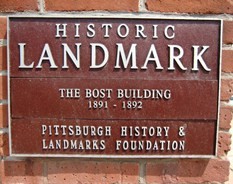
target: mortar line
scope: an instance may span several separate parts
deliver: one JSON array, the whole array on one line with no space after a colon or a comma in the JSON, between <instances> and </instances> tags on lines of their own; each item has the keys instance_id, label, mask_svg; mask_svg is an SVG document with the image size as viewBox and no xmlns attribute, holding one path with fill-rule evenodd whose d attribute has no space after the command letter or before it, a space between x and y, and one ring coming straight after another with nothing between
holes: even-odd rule
<instances>
[{"instance_id":1,"label":"mortar line","mask_svg":"<svg viewBox=\"0 0 233 184\"><path fill-rule=\"evenodd\" d=\"M0 70L0 76L7 76L7 70Z\"/></svg>"},{"instance_id":2,"label":"mortar line","mask_svg":"<svg viewBox=\"0 0 233 184\"><path fill-rule=\"evenodd\" d=\"M224 79L232 79L233 77L233 73L229 73L221 72L221 78Z\"/></svg>"},{"instance_id":3,"label":"mortar line","mask_svg":"<svg viewBox=\"0 0 233 184\"><path fill-rule=\"evenodd\" d=\"M0 13L0 16L32 16L41 15L42 13L46 16L54 16L54 17L63 15L62 16L66 17L74 15L77 16L83 15L88 16L112 16L116 15L116 12L100 11L72 11L68 12L60 11L46 11L45 13L44 0L38 0L38 2L43 2L39 4L41 9L40 11L30 12L14 12ZM163 18L177 18L175 17L184 18L201 18L199 19L206 18L214 18L232 21L233 19L233 15L227 14L192 14L184 13L168 12L164 13L160 12L156 12L145 10L147 11L132 12L132 13L121 11L123 12L117 12L117 14L122 16L131 15L146 16L150 17ZM141 2L146 2L146 0L139 0L139 4L141 4ZM146 10L146 7L144 3L145 8Z\"/></svg>"},{"instance_id":4,"label":"mortar line","mask_svg":"<svg viewBox=\"0 0 233 184\"><path fill-rule=\"evenodd\" d=\"M48 168L47 159L44 159L43 162L43 183L46 184L48 183Z\"/></svg>"},{"instance_id":5,"label":"mortar line","mask_svg":"<svg viewBox=\"0 0 233 184\"><path fill-rule=\"evenodd\" d=\"M39 7L39 11L40 13L44 13L45 11L44 12L45 8L45 4L44 0L38 0Z\"/></svg>"},{"instance_id":6,"label":"mortar line","mask_svg":"<svg viewBox=\"0 0 233 184\"><path fill-rule=\"evenodd\" d=\"M8 104L8 100L6 99L0 99L0 105L7 105Z\"/></svg>"},{"instance_id":7,"label":"mortar line","mask_svg":"<svg viewBox=\"0 0 233 184\"><path fill-rule=\"evenodd\" d=\"M139 184L146 184L146 177L145 179L146 173L146 162L142 161L140 162L139 163Z\"/></svg>"},{"instance_id":8,"label":"mortar line","mask_svg":"<svg viewBox=\"0 0 233 184\"><path fill-rule=\"evenodd\" d=\"M147 12L148 11L146 7L146 0L139 0L139 12Z\"/></svg>"},{"instance_id":9,"label":"mortar line","mask_svg":"<svg viewBox=\"0 0 233 184\"><path fill-rule=\"evenodd\" d=\"M0 47L5 46L7 46L7 40L5 39L0 39Z\"/></svg>"},{"instance_id":10,"label":"mortar line","mask_svg":"<svg viewBox=\"0 0 233 184\"><path fill-rule=\"evenodd\" d=\"M8 134L9 133L9 129L7 128L0 128L0 134Z\"/></svg>"},{"instance_id":11,"label":"mortar line","mask_svg":"<svg viewBox=\"0 0 233 184\"><path fill-rule=\"evenodd\" d=\"M222 46L222 50L233 50L233 44L223 44Z\"/></svg>"}]
</instances>

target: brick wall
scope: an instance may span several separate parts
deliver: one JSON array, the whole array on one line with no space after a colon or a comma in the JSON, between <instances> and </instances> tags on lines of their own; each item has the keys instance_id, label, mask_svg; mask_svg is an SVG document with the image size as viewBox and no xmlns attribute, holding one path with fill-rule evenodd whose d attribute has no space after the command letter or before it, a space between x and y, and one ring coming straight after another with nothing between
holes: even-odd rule
<instances>
[{"instance_id":1,"label":"brick wall","mask_svg":"<svg viewBox=\"0 0 233 184\"><path fill-rule=\"evenodd\" d=\"M228 180L229 172L229 162L227 156L231 144L229 131L232 118L232 107L228 103L231 96L233 96L233 23L233 3L228 0L194 0L190 1L186 0L65 0L1 0L0 3L0 102L0 154L1 158L0 169L0 183L24 183L28 184L39 183L51 183L55 184L64 183L163 183L223 183ZM222 68L221 101L220 120L218 146L218 158L206 159L104 159L56 158L51 159L47 158L17 158L9 157L7 107L7 68L6 29L7 16L19 14L23 15L56 14L61 15L81 11L90 15L93 12L109 12L117 14L124 12L142 13L161 15L167 14L172 15L190 17L207 17L223 18L224 22L223 39Z\"/></svg>"}]
</instances>

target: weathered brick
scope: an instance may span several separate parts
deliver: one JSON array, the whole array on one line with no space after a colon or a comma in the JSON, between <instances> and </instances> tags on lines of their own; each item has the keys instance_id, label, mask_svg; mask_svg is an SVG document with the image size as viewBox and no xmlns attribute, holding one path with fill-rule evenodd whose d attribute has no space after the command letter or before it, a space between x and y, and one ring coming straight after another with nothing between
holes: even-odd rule
<instances>
[{"instance_id":1,"label":"weathered brick","mask_svg":"<svg viewBox=\"0 0 233 184\"><path fill-rule=\"evenodd\" d=\"M229 161L218 159L175 159L167 161L159 160L147 164L146 171L146 181L148 184L155 183L204 183L204 182L208 183L220 182L222 183L228 180L229 170Z\"/></svg>"},{"instance_id":2,"label":"weathered brick","mask_svg":"<svg viewBox=\"0 0 233 184\"><path fill-rule=\"evenodd\" d=\"M21 183L26 184L36 184L43 183L43 162L39 161L25 160L27 161L2 161L1 166L2 179L2 183L7 184L17 184Z\"/></svg>"},{"instance_id":3,"label":"weathered brick","mask_svg":"<svg viewBox=\"0 0 233 184\"><path fill-rule=\"evenodd\" d=\"M0 156L9 156L9 135L6 133L2 134L0 134Z\"/></svg>"},{"instance_id":4,"label":"weathered brick","mask_svg":"<svg viewBox=\"0 0 233 184\"><path fill-rule=\"evenodd\" d=\"M0 17L0 39L6 39L7 35L7 18L5 17ZM1 8L1 0L0 2L0 10Z\"/></svg>"},{"instance_id":5,"label":"weathered brick","mask_svg":"<svg viewBox=\"0 0 233 184\"><path fill-rule=\"evenodd\" d=\"M233 31L232 33L233 27L233 21L224 21L223 24L223 43L226 44L232 44L233 42Z\"/></svg>"},{"instance_id":6,"label":"weathered brick","mask_svg":"<svg viewBox=\"0 0 233 184\"><path fill-rule=\"evenodd\" d=\"M222 70L223 72L227 72L229 73L233 72L233 50L223 50L222 55ZM233 31L233 28L232 29Z\"/></svg>"},{"instance_id":7,"label":"weathered brick","mask_svg":"<svg viewBox=\"0 0 233 184\"><path fill-rule=\"evenodd\" d=\"M25 1L17 0L1 0L0 3L0 11L3 12L15 12L20 11L18 12L29 11L38 11L38 5L37 0L23 0Z\"/></svg>"},{"instance_id":8,"label":"weathered brick","mask_svg":"<svg viewBox=\"0 0 233 184\"><path fill-rule=\"evenodd\" d=\"M132 163L122 163L120 167L121 167L121 169L122 175L121 173L122 180L121 178L122 183L139 183L138 180L139 180L138 175L139 171L138 171L139 169L138 164Z\"/></svg>"},{"instance_id":9,"label":"weathered brick","mask_svg":"<svg viewBox=\"0 0 233 184\"><path fill-rule=\"evenodd\" d=\"M231 1L227 0L194 0L190 1L184 0L146 0L146 5L149 11L165 12L169 12L188 13L195 13L206 14L210 14L215 13L213 14L228 13L233 13L233 4Z\"/></svg>"},{"instance_id":10,"label":"weathered brick","mask_svg":"<svg viewBox=\"0 0 233 184\"><path fill-rule=\"evenodd\" d=\"M66 161L50 161L48 164L48 183L54 183L58 184L67 183L138 183L138 164L133 163L107 162L82 161L74 161L68 160Z\"/></svg>"},{"instance_id":11,"label":"weathered brick","mask_svg":"<svg viewBox=\"0 0 233 184\"><path fill-rule=\"evenodd\" d=\"M138 0L91 0L65 0L67 1L61 0L56 0L56 3L54 3L54 0L45 0L45 9L48 11L89 11L96 10L115 11L131 11L133 12L138 11L138 7L139 5Z\"/></svg>"},{"instance_id":12,"label":"weathered brick","mask_svg":"<svg viewBox=\"0 0 233 184\"><path fill-rule=\"evenodd\" d=\"M6 70L7 68L7 47L5 46L0 46L0 70Z\"/></svg>"},{"instance_id":13,"label":"weathered brick","mask_svg":"<svg viewBox=\"0 0 233 184\"><path fill-rule=\"evenodd\" d=\"M7 76L0 76L0 99L7 99Z\"/></svg>"},{"instance_id":14,"label":"weathered brick","mask_svg":"<svg viewBox=\"0 0 233 184\"><path fill-rule=\"evenodd\" d=\"M231 135L229 133L225 132L219 132L218 141L218 156L226 156L227 152L230 151L231 139Z\"/></svg>"},{"instance_id":15,"label":"weathered brick","mask_svg":"<svg viewBox=\"0 0 233 184\"><path fill-rule=\"evenodd\" d=\"M232 116L233 108L230 106L221 106L220 112L220 116L219 125L220 129L229 130L231 128L231 124Z\"/></svg>"},{"instance_id":16,"label":"weathered brick","mask_svg":"<svg viewBox=\"0 0 233 184\"><path fill-rule=\"evenodd\" d=\"M0 105L0 128L4 128L8 127L8 116L7 111L8 113L7 106L8 105Z\"/></svg>"},{"instance_id":17,"label":"weathered brick","mask_svg":"<svg viewBox=\"0 0 233 184\"><path fill-rule=\"evenodd\" d=\"M221 84L221 100L226 101L228 101L231 97L233 94L233 79L222 79Z\"/></svg>"}]
</instances>

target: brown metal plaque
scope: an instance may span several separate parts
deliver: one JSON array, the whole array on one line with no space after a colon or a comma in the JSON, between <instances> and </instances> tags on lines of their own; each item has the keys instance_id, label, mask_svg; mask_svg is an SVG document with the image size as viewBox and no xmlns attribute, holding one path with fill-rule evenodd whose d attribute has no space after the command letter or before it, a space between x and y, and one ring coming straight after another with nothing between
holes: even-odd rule
<instances>
[{"instance_id":1,"label":"brown metal plaque","mask_svg":"<svg viewBox=\"0 0 233 184\"><path fill-rule=\"evenodd\" d=\"M221 20L165 19L143 18L110 18L106 17L78 18L29 18L11 17L9 21L9 29L8 33L9 45L8 79L9 85L10 154L14 156L61 157L134 157L146 158L157 157L209 157L216 154L216 135L218 126L219 87L221 44Z\"/></svg>"}]
</instances>

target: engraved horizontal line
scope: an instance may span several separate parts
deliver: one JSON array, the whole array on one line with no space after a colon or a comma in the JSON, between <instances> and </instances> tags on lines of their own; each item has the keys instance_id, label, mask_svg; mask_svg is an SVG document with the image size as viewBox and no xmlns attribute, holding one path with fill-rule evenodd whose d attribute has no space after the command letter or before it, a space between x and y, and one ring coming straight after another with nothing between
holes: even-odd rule
<instances>
[{"instance_id":1,"label":"engraved horizontal line","mask_svg":"<svg viewBox=\"0 0 233 184\"><path fill-rule=\"evenodd\" d=\"M216 82L220 80L216 79L199 79L179 78L181 79L172 77L170 78L164 78L164 79L160 77L159 79L157 78L140 78L136 77L134 78L130 78L126 77L124 78L121 76L120 75L118 79L117 77L115 78L110 77L106 78L100 78L92 77L94 78L86 77L52 77L48 76L38 77L15 77L11 76L10 79L33 79L31 80L38 79L72 79L89 80L122 80L137 80L154 81L216 81Z\"/></svg>"},{"instance_id":2,"label":"engraved horizontal line","mask_svg":"<svg viewBox=\"0 0 233 184\"><path fill-rule=\"evenodd\" d=\"M95 154L96 155L90 154L69 154L18 154L10 153L10 156L20 157L56 157L56 158L59 157L63 158L66 157L72 157L89 158L127 158L131 159L140 158L177 158L205 158L212 159L210 158L215 158L217 157L213 154L214 155L196 155L192 154L188 155L174 155L170 154L166 155L130 155L114 155L116 154L111 155Z\"/></svg>"},{"instance_id":3,"label":"engraved horizontal line","mask_svg":"<svg viewBox=\"0 0 233 184\"><path fill-rule=\"evenodd\" d=\"M42 120L52 121L54 120L58 122L61 121L68 121L72 120L74 121L78 120L83 121L81 120L88 121L116 121L118 122L122 120L127 121L136 121L134 120L143 121L160 121L162 122L167 121L174 122L181 121L198 122L203 121L211 123L214 121L218 120L216 119L161 119L163 118L157 119L147 119L143 118L133 119L115 119L117 118L111 119L104 119L86 118L53 118L42 118L34 117L36 118L28 117L11 117L12 120L25 120L44 121Z\"/></svg>"}]
</instances>

